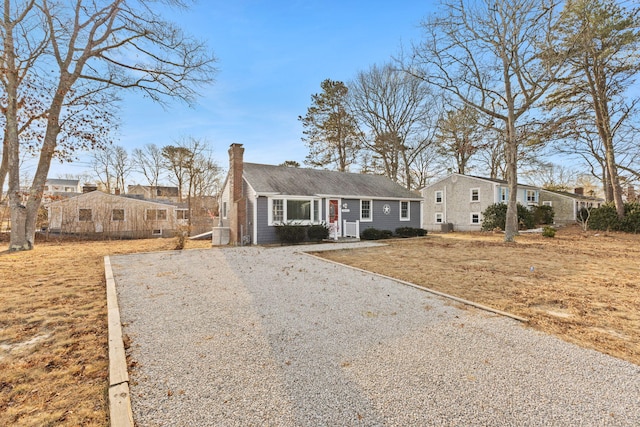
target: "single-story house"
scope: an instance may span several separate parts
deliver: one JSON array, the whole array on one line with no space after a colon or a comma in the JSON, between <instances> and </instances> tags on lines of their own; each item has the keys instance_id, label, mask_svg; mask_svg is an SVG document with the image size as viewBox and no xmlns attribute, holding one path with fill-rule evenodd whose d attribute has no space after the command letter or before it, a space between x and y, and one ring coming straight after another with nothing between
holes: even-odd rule
<instances>
[{"instance_id":1,"label":"single-story house","mask_svg":"<svg viewBox=\"0 0 640 427\"><path fill-rule=\"evenodd\" d=\"M152 237L166 237L173 236L178 230L180 226L186 226L188 221L188 211L173 204L154 201L141 200L124 196L107 194L99 191L93 191L66 199L51 202L46 205L48 211L49 231L54 232L88 235L101 235L105 237L137 238Z\"/></svg>"},{"instance_id":2,"label":"single-story house","mask_svg":"<svg viewBox=\"0 0 640 427\"><path fill-rule=\"evenodd\" d=\"M230 163L229 172L221 193L220 216L223 227L229 227L230 243L235 244L269 244L277 242L276 227L283 224L327 224L333 238L344 237L357 237L366 228L395 231L399 227L421 228L422 198L417 194L382 176L250 163L244 163L243 158L244 149L241 144L232 144L229 150Z\"/></svg>"},{"instance_id":3,"label":"single-story house","mask_svg":"<svg viewBox=\"0 0 640 427\"><path fill-rule=\"evenodd\" d=\"M465 175L454 173L424 188L421 192L425 201L423 212L423 228L432 231L448 231L452 229L462 231L480 231L482 223L482 213L491 205L497 203L507 203L509 196L508 182L502 180ZM555 215L554 220L555 224L564 224L576 222L577 214L581 207L598 207L603 201L597 198L576 194L550 191L535 186L518 184L517 201L524 206L548 205L553 207Z\"/></svg>"}]
</instances>

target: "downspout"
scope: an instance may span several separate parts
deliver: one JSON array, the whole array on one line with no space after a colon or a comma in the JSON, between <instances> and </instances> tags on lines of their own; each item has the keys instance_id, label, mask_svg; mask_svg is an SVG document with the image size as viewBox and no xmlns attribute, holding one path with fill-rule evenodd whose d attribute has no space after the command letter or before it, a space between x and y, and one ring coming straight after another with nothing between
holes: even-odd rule
<instances>
[{"instance_id":1,"label":"downspout","mask_svg":"<svg viewBox=\"0 0 640 427\"><path fill-rule=\"evenodd\" d=\"M255 202L253 204L253 234L254 238L252 244L257 245L258 243L258 234L257 217L258 219L257 212L257 208L259 196L257 194L253 197L255 198Z\"/></svg>"}]
</instances>

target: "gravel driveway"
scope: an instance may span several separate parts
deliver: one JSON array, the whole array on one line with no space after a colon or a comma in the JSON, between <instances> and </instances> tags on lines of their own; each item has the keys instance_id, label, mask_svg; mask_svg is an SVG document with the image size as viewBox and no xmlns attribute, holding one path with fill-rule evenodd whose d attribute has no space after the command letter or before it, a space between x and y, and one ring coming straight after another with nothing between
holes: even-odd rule
<instances>
[{"instance_id":1,"label":"gravel driveway","mask_svg":"<svg viewBox=\"0 0 640 427\"><path fill-rule=\"evenodd\" d=\"M427 426L431 425L552 426L640 426L640 366L580 348L533 330L511 319L468 307L388 279L329 263L299 252L306 250L336 248L330 245L266 248L244 247L114 256L110 259L116 281L124 333L131 338L130 356L137 364L131 373L131 394L134 416L138 426Z\"/></svg>"}]
</instances>

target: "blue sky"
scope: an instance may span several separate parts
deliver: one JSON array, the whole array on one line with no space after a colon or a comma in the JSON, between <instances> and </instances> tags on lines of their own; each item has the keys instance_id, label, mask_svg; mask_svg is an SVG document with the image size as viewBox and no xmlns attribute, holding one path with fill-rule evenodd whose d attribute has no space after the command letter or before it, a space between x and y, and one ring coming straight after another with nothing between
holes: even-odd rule
<instances>
[{"instance_id":1,"label":"blue sky","mask_svg":"<svg viewBox=\"0 0 640 427\"><path fill-rule=\"evenodd\" d=\"M138 95L127 94L124 98L121 113L122 122L116 144L131 150L149 143L167 145L183 137L194 137L208 140L213 148L213 155L224 168L227 164L227 150L231 142L245 144L245 161L278 165L286 160L296 160L302 164L307 153L302 137L302 128L297 118L307 112L312 94L320 92L320 83L325 79L348 81L373 64L381 64L399 52L401 44L408 46L420 37L419 23L431 10L433 3L428 1L322 1L318 0L264 1L257 0L209 1L202 0L188 10L166 17L179 24L194 37L206 40L218 59L217 66L219 70L215 84L200 91L202 95L194 109L177 102L165 109ZM81 161L70 165L52 164L51 178L66 173L77 174L89 169L85 155ZM145 183L143 179L132 176L130 180Z\"/></svg>"}]
</instances>

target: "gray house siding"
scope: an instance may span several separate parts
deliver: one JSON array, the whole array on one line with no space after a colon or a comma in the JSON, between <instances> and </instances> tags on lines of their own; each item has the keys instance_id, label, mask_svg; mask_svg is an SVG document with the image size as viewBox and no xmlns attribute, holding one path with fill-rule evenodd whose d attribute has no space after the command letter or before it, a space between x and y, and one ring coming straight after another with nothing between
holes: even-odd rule
<instances>
[{"instance_id":1,"label":"gray house siding","mask_svg":"<svg viewBox=\"0 0 640 427\"><path fill-rule=\"evenodd\" d=\"M257 206L257 237L252 242L256 244L266 244L277 243L278 241L275 231L275 227L268 225L268 198L263 196L256 198Z\"/></svg>"},{"instance_id":2,"label":"gray house siding","mask_svg":"<svg viewBox=\"0 0 640 427\"><path fill-rule=\"evenodd\" d=\"M360 222L360 231L369 228L374 228L382 230L389 230L394 232L396 228L403 227L408 227L419 228L421 223L420 212L420 202L414 201L409 201L409 221L400 220L400 200L373 200L373 222ZM384 209L384 205L389 205L389 214L385 214Z\"/></svg>"}]
</instances>

